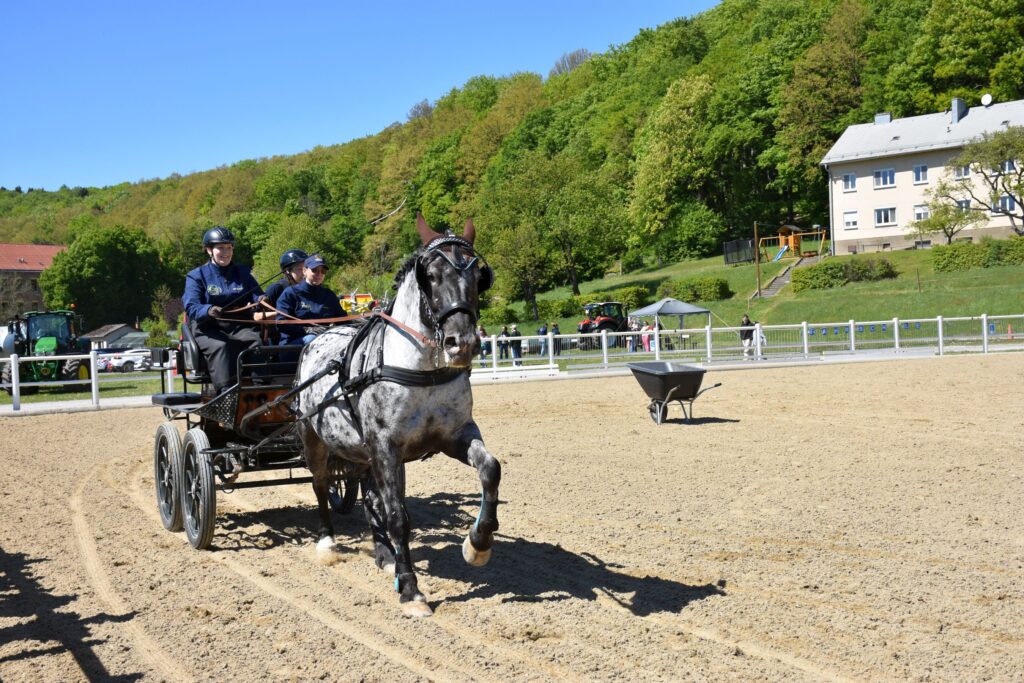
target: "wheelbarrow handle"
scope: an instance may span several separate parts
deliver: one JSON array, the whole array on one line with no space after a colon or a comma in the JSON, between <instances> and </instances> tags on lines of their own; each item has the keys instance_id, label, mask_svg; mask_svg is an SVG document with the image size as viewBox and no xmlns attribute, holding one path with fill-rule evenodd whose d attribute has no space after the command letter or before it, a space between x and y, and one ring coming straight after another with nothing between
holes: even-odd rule
<instances>
[{"instance_id":1,"label":"wheelbarrow handle","mask_svg":"<svg viewBox=\"0 0 1024 683\"><path fill-rule=\"evenodd\" d=\"M720 382L705 388L701 390L694 396L694 401L698 397L705 392L718 387L722 386L722 382Z\"/></svg>"}]
</instances>

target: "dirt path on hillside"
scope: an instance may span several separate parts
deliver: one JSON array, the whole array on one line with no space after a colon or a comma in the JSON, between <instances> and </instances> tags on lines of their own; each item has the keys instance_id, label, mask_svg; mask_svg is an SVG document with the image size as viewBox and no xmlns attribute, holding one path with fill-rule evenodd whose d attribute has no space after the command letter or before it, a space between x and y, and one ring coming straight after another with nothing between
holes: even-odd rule
<instances>
[{"instance_id":1,"label":"dirt path on hillside","mask_svg":"<svg viewBox=\"0 0 1024 683\"><path fill-rule=\"evenodd\" d=\"M211 551L198 552L160 526L152 491L152 439L163 417L154 409L0 419L0 680L159 680L618 681L737 680L1021 680L1024 676L1024 482L1022 354L711 373L704 381L724 384L696 401L697 422L682 424L676 406L660 428L647 417L645 396L631 377L477 387L477 420L503 467L501 528L491 564L478 570L463 563L459 546L476 512L479 488L473 471L441 456L408 468L416 566L436 614L428 620L403 619L389 578L375 569L361 510L336 522L343 561L327 568L313 562L314 497L306 485L247 491L218 496L218 528Z\"/></svg>"}]
</instances>

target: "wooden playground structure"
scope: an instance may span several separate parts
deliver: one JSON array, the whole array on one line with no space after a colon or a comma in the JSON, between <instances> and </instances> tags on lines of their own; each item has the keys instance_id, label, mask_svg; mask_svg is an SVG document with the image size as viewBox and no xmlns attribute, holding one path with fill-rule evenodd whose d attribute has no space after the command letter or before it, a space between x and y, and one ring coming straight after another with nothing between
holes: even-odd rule
<instances>
[{"instance_id":1,"label":"wooden playground structure","mask_svg":"<svg viewBox=\"0 0 1024 683\"><path fill-rule=\"evenodd\" d=\"M804 231L795 226L789 225L780 226L776 235L763 237L758 240L758 249L760 260L765 261L777 261L788 258L816 257L827 247L826 231L822 229Z\"/></svg>"}]
</instances>

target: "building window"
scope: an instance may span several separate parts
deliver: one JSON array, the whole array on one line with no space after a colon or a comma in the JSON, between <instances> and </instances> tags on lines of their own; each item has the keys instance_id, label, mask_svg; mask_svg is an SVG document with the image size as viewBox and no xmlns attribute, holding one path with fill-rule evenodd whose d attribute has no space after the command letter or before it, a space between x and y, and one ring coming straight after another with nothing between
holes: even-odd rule
<instances>
[{"instance_id":1,"label":"building window","mask_svg":"<svg viewBox=\"0 0 1024 683\"><path fill-rule=\"evenodd\" d=\"M963 166L958 166L954 167L954 178L959 179L964 179L970 177L970 168L968 164Z\"/></svg>"},{"instance_id":2,"label":"building window","mask_svg":"<svg viewBox=\"0 0 1024 683\"><path fill-rule=\"evenodd\" d=\"M924 184L928 182L928 165L918 165L913 167L914 179L914 184Z\"/></svg>"},{"instance_id":3,"label":"building window","mask_svg":"<svg viewBox=\"0 0 1024 683\"><path fill-rule=\"evenodd\" d=\"M971 208L971 199L964 199L962 200L956 200L956 206L963 212L968 212Z\"/></svg>"},{"instance_id":4,"label":"building window","mask_svg":"<svg viewBox=\"0 0 1024 683\"><path fill-rule=\"evenodd\" d=\"M857 246L849 246L848 245L847 250L849 254L857 254L858 250Z\"/></svg>"},{"instance_id":5,"label":"building window","mask_svg":"<svg viewBox=\"0 0 1024 683\"><path fill-rule=\"evenodd\" d=\"M1005 173L1010 173L1015 172L1016 168L1014 160L1008 160L1002 162L1000 166L1000 172Z\"/></svg>"},{"instance_id":6,"label":"building window","mask_svg":"<svg viewBox=\"0 0 1024 683\"><path fill-rule=\"evenodd\" d=\"M858 229L858 211L845 211L843 215L844 221L844 228L849 230Z\"/></svg>"},{"instance_id":7,"label":"building window","mask_svg":"<svg viewBox=\"0 0 1024 683\"><path fill-rule=\"evenodd\" d=\"M997 205L993 209L992 214L994 215L1011 213L1015 210L1016 204L1014 198L1009 195L1002 195L999 199Z\"/></svg>"},{"instance_id":8,"label":"building window","mask_svg":"<svg viewBox=\"0 0 1024 683\"><path fill-rule=\"evenodd\" d=\"M930 210L928 205L914 205L914 220L919 221L924 220L930 217Z\"/></svg>"},{"instance_id":9,"label":"building window","mask_svg":"<svg viewBox=\"0 0 1024 683\"><path fill-rule=\"evenodd\" d=\"M851 192L856 191L856 174L843 174L842 179L844 192Z\"/></svg>"},{"instance_id":10,"label":"building window","mask_svg":"<svg viewBox=\"0 0 1024 683\"><path fill-rule=\"evenodd\" d=\"M896 207L887 207L875 209L875 223L876 227L896 225Z\"/></svg>"},{"instance_id":11,"label":"building window","mask_svg":"<svg viewBox=\"0 0 1024 683\"><path fill-rule=\"evenodd\" d=\"M931 240L918 240L914 242L914 249L931 249Z\"/></svg>"},{"instance_id":12,"label":"building window","mask_svg":"<svg viewBox=\"0 0 1024 683\"><path fill-rule=\"evenodd\" d=\"M886 169L879 169L874 171L874 188L887 188L895 186L895 168L888 168Z\"/></svg>"}]
</instances>

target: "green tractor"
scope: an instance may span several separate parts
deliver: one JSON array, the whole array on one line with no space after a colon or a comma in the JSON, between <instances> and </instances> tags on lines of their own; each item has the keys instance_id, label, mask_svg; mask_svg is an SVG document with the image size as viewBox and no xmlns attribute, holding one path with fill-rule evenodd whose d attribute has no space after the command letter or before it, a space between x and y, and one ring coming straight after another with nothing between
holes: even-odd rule
<instances>
[{"instance_id":1,"label":"green tractor","mask_svg":"<svg viewBox=\"0 0 1024 683\"><path fill-rule=\"evenodd\" d=\"M56 356L88 353L90 345L88 340L79 336L83 326L82 317L73 311L59 310L55 311L31 311L18 316L8 322L6 330L0 333L0 346L4 357L16 354L20 357ZM19 363L19 382L36 382L82 380L89 379L90 363L79 359L65 360L55 359L49 360L24 361ZM2 380L8 393L12 393L11 383L13 372L11 363L3 363ZM35 393L37 387L25 387L20 391L24 394ZM80 389L83 385L71 385L71 389Z\"/></svg>"}]
</instances>

